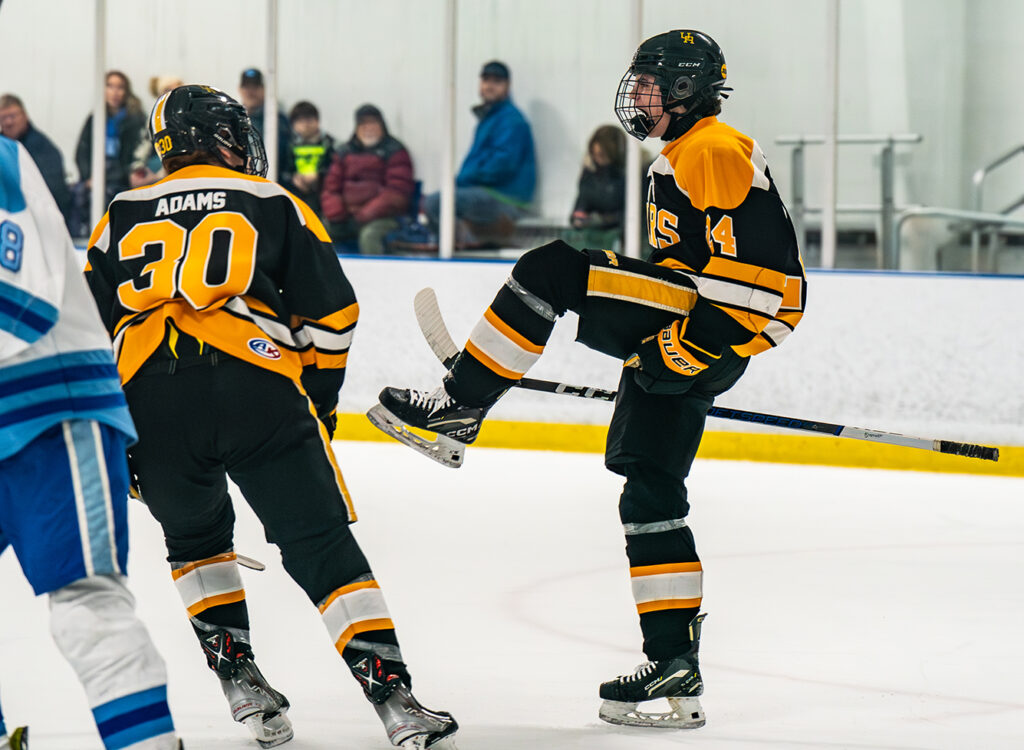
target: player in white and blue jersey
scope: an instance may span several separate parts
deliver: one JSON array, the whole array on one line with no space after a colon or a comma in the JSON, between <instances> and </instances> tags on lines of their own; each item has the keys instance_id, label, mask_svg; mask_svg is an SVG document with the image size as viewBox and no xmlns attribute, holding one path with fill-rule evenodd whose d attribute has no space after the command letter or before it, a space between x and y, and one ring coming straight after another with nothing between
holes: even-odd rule
<instances>
[{"instance_id":1,"label":"player in white and blue jersey","mask_svg":"<svg viewBox=\"0 0 1024 750\"><path fill-rule=\"evenodd\" d=\"M167 701L165 665L134 610L134 600L126 587L128 470L125 449L136 439L106 333L85 282L63 219L35 164L21 145L0 135L0 552L11 545L36 595L49 594L52 632L59 649L79 676L106 750L173 750L179 747ZM28 747L26 733L19 729L8 735L0 715L0 750Z\"/></svg>"}]
</instances>

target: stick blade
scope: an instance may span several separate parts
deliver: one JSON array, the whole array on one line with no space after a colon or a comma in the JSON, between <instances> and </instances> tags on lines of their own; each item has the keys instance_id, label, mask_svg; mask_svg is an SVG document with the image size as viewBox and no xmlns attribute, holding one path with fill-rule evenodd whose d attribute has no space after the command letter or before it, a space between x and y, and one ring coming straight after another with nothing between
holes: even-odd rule
<instances>
[{"instance_id":1,"label":"stick blade","mask_svg":"<svg viewBox=\"0 0 1024 750\"><path fill-rule=\"evenodd\" d=\"M414 311L419 325L424 336L432 350L446 367L450 367L459 351L449 333L442 317L434 290L428 287L420 290L414 297Z\"/></svg>"}]
</instances>

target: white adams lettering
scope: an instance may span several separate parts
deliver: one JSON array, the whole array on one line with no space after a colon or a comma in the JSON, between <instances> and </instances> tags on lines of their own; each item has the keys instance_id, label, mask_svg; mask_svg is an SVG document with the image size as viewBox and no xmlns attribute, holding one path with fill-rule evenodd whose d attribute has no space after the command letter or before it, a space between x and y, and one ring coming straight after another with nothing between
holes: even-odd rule
<instances>
[{"instance_id":1,"label":"white adams lettering","mask_svg":"<svg viewBox=\"0 0 1024 750\"><path fill-rule=\"evenodd\" d=\"M222 191L209 191L198 193L187 193L183 195L175 195L168 198L160 198L154 215L158 217L185 211L222 210L226 203L226 193Z\"/></svg>"}]
</instances>

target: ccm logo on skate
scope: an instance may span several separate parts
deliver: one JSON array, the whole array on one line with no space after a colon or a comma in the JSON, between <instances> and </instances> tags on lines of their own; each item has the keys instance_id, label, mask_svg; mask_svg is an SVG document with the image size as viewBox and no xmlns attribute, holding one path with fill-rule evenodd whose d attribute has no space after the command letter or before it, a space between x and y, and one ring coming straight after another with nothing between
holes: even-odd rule
<instances>
[{"instance_id":1,"label":"ccm logo on skate","mask_svg":"<svg viewBox=\"0 0 1024 750\"><path fill-rule=\"evenodd\" d=\"M264 339L257 339L255 338L248 341L248 346L253 352L262 357L273 360L281 359L281 351L269 341Z\"/></svg>"}]
</instances>

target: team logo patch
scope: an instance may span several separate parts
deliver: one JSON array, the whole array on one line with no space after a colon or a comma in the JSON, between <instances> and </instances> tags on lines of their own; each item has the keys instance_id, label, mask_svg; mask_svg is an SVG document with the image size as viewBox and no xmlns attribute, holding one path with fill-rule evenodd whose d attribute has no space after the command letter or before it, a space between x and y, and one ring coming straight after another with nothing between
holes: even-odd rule
<instances>
[{"instance_id":1,"label":"team logo patch","mask_svg":"<svg viewBox=\"0 0 1024 750\"><path fill-rule=\"evenodd\" d=\"M273 360L280 359L281 355L280 349L266 339L253 338L247 342L249 347L253 352L262 357Z\"/></svg>"}]
</instances>

